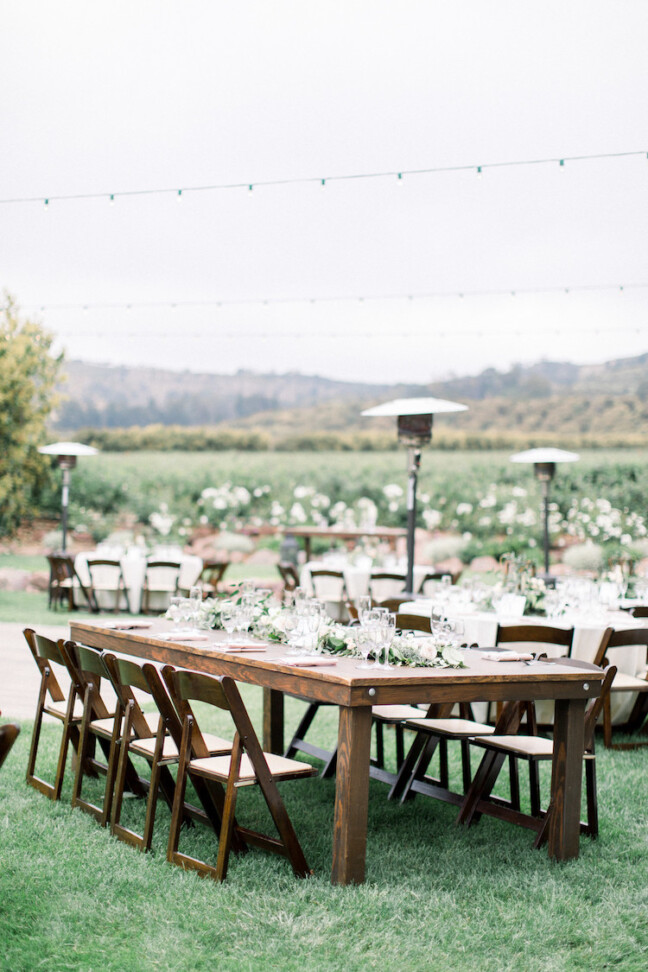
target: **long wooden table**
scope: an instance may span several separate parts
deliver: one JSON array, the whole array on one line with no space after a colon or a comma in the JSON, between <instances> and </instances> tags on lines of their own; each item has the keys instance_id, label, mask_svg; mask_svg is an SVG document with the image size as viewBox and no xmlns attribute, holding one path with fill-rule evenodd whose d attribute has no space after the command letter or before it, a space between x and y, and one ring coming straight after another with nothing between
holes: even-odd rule
<instances>
[{"instance_id":1,"label":"long wooden table","mask_svg":"<svg viewBox=\"0 0 648 972\"><path fill-rule=\"evenodd\" d=\"M598 671L574 669L559 665L527 666L523 663L487 662L478 651L466 652L466 669L418 669L396 668L389 671L359 671L355 659L341 658L332 667L305 669L291 665L284 646L271 645L257 655L224 653L224 632L208 632L208 642L169 643L158 636L171 630L171 623L157 619L148 630L111 630L107 624L71 621L71 638L101 649L115 651L214 674L227 674L240 681L264 687L264 749L274 752L283 752L283 694L339 705L339 728L333 842L332 882L338 884L363 883L365 876L372 704L530 699L553 699L556 703L551 793L556 812L551 815L548 839L548 855L559 860L578 857L579 847L585 701L599 695L602 676Z\"/></svg>"}]
</instances>

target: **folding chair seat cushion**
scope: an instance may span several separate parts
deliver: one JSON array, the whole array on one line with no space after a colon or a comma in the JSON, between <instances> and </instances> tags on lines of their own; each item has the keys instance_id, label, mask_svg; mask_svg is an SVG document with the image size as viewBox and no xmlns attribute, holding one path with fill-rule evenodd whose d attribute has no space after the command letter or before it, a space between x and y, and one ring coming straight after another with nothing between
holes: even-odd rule
<instances>
[{"instance_id":1,"label":"folding chair seat cushion","mask_svg":"<svg viewBox=\"0 0 648 972\"><path fill-rule=\"evenodd\" d=\"M314 771L311 765L275 754L263 753L271 775L276 780L291 778L312 776ZM231 760L231 755L224 755L191 760L189 764L189 770L203 776L223 782L227 782L229 776ZM249 785L257 782L257 777L252 764L248 756L244 754L241 759L240 769L236 786Z\"/></svg>"},{"instance_id":2,"label":"folding chair seat cushion","mask_svg":"<svg viewBox=\"0 0 648 972\"><path fill-rule=\"evenodd\" d=\"M611 692L624 691L648 692L648 681L646 678L647 673L643 676L634 676L618 671L611 688Z\"/></svg>"},{"instance_id":3,"label":"folding chair seat cushion","mask_svg":"<svg viewBox=\"0 0 648 972\"><path fill-rule=\"evenodd\" d=\"M544 737L529 735L499 735L493 734L488 736L487 744L490 749L495 748L521 756L540 759L550 759L553 755L553 741ZM479 739L475 738L474 743L479 746Z\"/></svg>"},{"instance_id":4,"label":"folding chair seat cushion","mask_svg":"<svg viewBox=\"0 0 648 972\"><path fill-rule=\"evenodd\" d=\"M372 716L376 719L387 722L400 722L413 719L420 717L423 710L413 705L405 704L393 704L389 705L378 705L372 707Z\"/></svg>"},{"instance_id":5,"label":"folding chair seat cushion","mask_svg":"<svg viewBox=\"0 0 648 972\"><path fill-rule=\"evenodd\" d=\"M114 713L111 717L91 721L89 725L93 733L104 736L107 738L111 738L113 732L114 722ZM155 734L158 726L159 716L157 713L149 713L144 715L148 726L152 733Z\"/></svg>"},{"instance_id":6,"label":"folding chair seat cushion","mask_svg":"<svg viewBox=\"0 0 648 972\"><path fill-rule=\"evenodd\" d=\"M43 712L58 719L65 720L67 706L65 703L49 702L44 705ZM71 722L80 722L83 715L83 702L77 697L74 701L73 711L71 717Z\"/></svg>"},{"instance_id":7,"label":"folding chair seat cushion","mask_svg":"<svg viewBox=\"0 0 648 972\"><path fill-rule=\"evenodd\" d=\"M483 723L461 718L451 717L447 718L425 718L409 719L406 724L406 728L417 730L426 730L435 734L454 738L471 737L482 735L489 735L494 733L494 727Z\"/></svg>"},{"instance_id":8,"label":"folding chair seat cushion","mask_svg":"<svg viewBox=\"0 0 648 972\"><path fill-rule=\"evenodd\" d=\"M215 755L225 754L231 752L232 742L208 733L203 733L203 738L208 747L209 751ZM129 745L129 751L152 759L155 751L156 743L156 737L133 740ZM179 757L179 749L172 737L166 736L163 742L162 759L176 761Z\"/></svg>"}]
</instances>

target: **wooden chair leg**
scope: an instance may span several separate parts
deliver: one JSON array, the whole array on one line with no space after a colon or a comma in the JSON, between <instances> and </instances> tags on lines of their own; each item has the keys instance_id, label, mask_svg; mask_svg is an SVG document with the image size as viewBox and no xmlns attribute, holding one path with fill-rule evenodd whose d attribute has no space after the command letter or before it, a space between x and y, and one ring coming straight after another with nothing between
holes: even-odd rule
<instances>
[{"instance_id":1,"label":"wooden chair leg","mask_svg":"<svg viewBox=\"0 0 648 972\"><path fill-rule=\"evenodd\" d=\"M470 826L472 822L477 822L481 815L477 810L480 799L487 799L491 792L505 759L505 754L492 751L486 751L479 766L459 812L456 822Z\"/></svg>"},{"instance_id":2,"label":"wooden chair leg","mask_svg":"<svg viewBox=\"0 0 648 972\"><path fill-rule=\"evenodd\" d=\"M403 788L400 802L403 803L414 796L412 792L412 786L415 780L421 780L424 776L429 765L438 746L441 738L437 736L429 736L425 739L422 751L418 759L415 764L413 769Z\"/></svg>"},{"instance_id":3,"label":"wooden chair leg","mask_svg":"<svg viewBox=\"0 0 648 972\"><path fill-rule=\"evenodd\" d=\"M35 776L35 767L42 723L43 715L43 709L45 702L47 688L46 685L46 678L43 677L39 691L39 695L37 705L37 716L33 728L30 749L26 774L26 782L52 799L53 788L48 784Z\"/></svg>"},{"instance_id":4,"label":"wooden chair leg","mask_svg":"<svg viewBox=\"0 0 648 972\"><path fill-rule=\"evenodd\" d=\"M611 714L611 704L610 695L608 694L604 700L603 715L604 745L606 749L610 749L612 744L611 735L612 737Z\"/></svg>"},{"instance_id":5,"label":"wooden chair leg","mask_svg":"<svg viewBox=\"0 0 648 972\"><path fill-rule=\"evenodd\" d=\"M471 766L470 745L469 740L464 738L460 740L461 749L462 771L463 792L466 794L470 786L472 777Z\"/></svg>"},{"instance_id":6,"label":"wooden chair leg","mask_svg":"<svg viewBox=\"0 0 648 972\"><path fill-rule=\"evenodd\" d=\"M240 737L237 731L234 739L230 762L230 769L227 783L224 809L219 842L216 869L216 879L220 881L224 880L227 874L234 823L237 792L236 783L239 777L242 754L242 749Z\"/></svg>"},{"instance_id":7,"label":"wooden chair leg","mask_svg":"<svg viewBox=\"0 0 648 972\"><path fill-rule=\"evenodd\" d=\"M384 735L382 722L378 721L375 722L376 736L376 761L375 765L380 768L384 768Z\"/></svg>"},{"instance_id":8,"label":"wooden chair leg","mask_svg":"<svg viewBox=\"0 0 648 972\"><path fill-rule=\"evenodd\" d=\"M529 760L529 779L530 793L531 815L538 818L541 814L540 783L539 767L536 760Z\"/></svg>"},{"instance_id":9,"label":"wooden chair leg","mask_svg":"<svg viewBox=\"0 0 648 972\"><path fill-rule=\"evenodd\" d=\"M396 762L397 770L401 766L404 761L404 730L402 725L398 724L395 727Z\"/></svg>"},{"instance_id":10,"label":"wooden chair leg","mask_svg":"<svg viewBox=\"0 0 648 972\"><path fill-rule=\"evenodd\" d=\"M400 766L397 773L397 777L388 794L388 799L400 799L413 772L417 761L425 745L426 740L423 733L418 733L415 737L406 756Z\"/></svg>"},{"instance_id":11,"label":"wooden chair leg","mask_svg":"<svg viewBox=\"0 0 648 972\"><path fill-rule=\"evenodd\" d=\"M597 791L596 768L596 759L585 756L585 766L586 788L587 816L587 825L588 835L593 838L597 838L599 833L598 810Z\"/></svg>"},{"instance_id":12,"label":"wooden chair leg","mask_svg":"<svg viewBox=\"0 0 648 972\"><path fill-rule=\"evenodd\" d=\"M193 720L187 719L184 724L176 784L167 849L167 862L196 868L196 862L178 852L180 831L183 818L183 810L185 798L187 777L187 769L191 753L191 734Z\"/></svg>"},{"instance_id":13,"label":"wooden chair leg","mask_svg":"<svg viewBox=\"0 0 648 972\"><path fill-rule=\"evenodd\" d=\"M520 810L520 797L519 780L518 761L516 757L510 754L509 759L510 795L512 808L516 810Z\"/></svg>"}]
</instances>

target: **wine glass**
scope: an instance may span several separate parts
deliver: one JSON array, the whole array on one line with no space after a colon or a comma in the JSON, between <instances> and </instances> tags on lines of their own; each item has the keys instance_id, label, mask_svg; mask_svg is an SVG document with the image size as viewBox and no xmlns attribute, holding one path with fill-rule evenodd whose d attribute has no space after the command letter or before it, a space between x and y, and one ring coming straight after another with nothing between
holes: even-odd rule
<instances>
[{"instance_id":1,"label":"wine glass","mask_svg":"<svg viewBox=\"0 0 648 972\"><path fill-rule=\"evenodd\" d=\"M173 623L176 629L178 628L181 617L181 603L183 599L181 596L172 596L170 599L170 603L167 612L167 616Z\"/></svg>"},{"instance_id":2,"label":"wine glass","mask_svg":"<svg viewBox=\"0 0 648 972\"><path fill-rule=\"evenodd\" d=\"M396 628L396 617L394 613L387 612L382 618L380 624L380 629L382 645L384 652L384 659L381 665L382 669L389 669L393 668L389 661L389 652L395 636Z\"/></svg>"},{"instance_id":3,"label":"wine glass","mask_svg":"<svg viewBox=\"0 0 648 972\"><path fill-rule=\"evenodd\" d=\"M231 601L227 601L222 606L220 616L221 622L228 636L228 642L230 642L237 625L237 605Z\"/></svg>"},{"instance_id":4,"label":"wine glass","mask_svg":"<svg viewBox=\"0 0 648 972\"><path fill-rule=\"evenodd\" d=\"M356 608L359 623L362 625L364 613L371 609L371 597L368 595L361 595L355 599L354 603Z\"/></svg>"},{"instance_id":5,"label":"wine glass","mask_svg":"<svg viewBox=\"0 0 648 972\"><path fill-rule=\"evenodd\" d=\"M364 627L360 627L358 630L357 639L358 650L362 653L363 660L360 664L356 665L356 669L371 669L375 666L369 663L368 658L373 646L368 628Z\"/></svg>"}]
</instances>

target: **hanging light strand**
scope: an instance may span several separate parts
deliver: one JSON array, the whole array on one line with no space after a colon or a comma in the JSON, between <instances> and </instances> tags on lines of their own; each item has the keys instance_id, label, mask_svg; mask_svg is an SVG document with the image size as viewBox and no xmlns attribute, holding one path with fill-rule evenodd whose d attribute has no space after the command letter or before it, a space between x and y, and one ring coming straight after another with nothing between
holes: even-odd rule
<instances>
[{"instance_id":1,"label":"hanging light strand","mask_svg":"<svg viewBox=\"0 0 648 972\"><path fill-rule=\"evenodd\" d=\"M233 299L142 301L66 303L43 303L24 306L27 311L41 311L104 309L165 308L217 307L225 306L258 305L318 304L340 302L352 302L356 303L390 301L415 301L439 299L468 298L554 294L570 295L575 293L608 292L622 293L632 290L648 289L648 281L620 284L560 285L532 288L512 288L371 295L345 295L310 297L290 297Z\"/></svg>"},{"instance_id":2,"label":"hanging light strand","mask_svg":"<svg viewBox=\"0 0 648 972\"><path fill-rule=\"evenodd\" d=\"M611 153L603 153L556 157L488 162L387 171L379 171L328 176L317 176L212 184L166 188L156 188L127 190L109 193L103 192L79 193L2 198L0 204L38 203L47 206L52 202L109 198L111 204L117 197L128 197L158 195L171 195L181 199L189 193L243 189L252 192L254 188L280 186L314 184L323 188L330 183L337 182L377 179L396 179L398 185L402 185L406 176L421 176L442 173L471 171L480 176L489 169L558 164L562 168L568 162L579 162L637 157L648 158L648 152L643 150Z\"/></svg>"}]
</instances>

